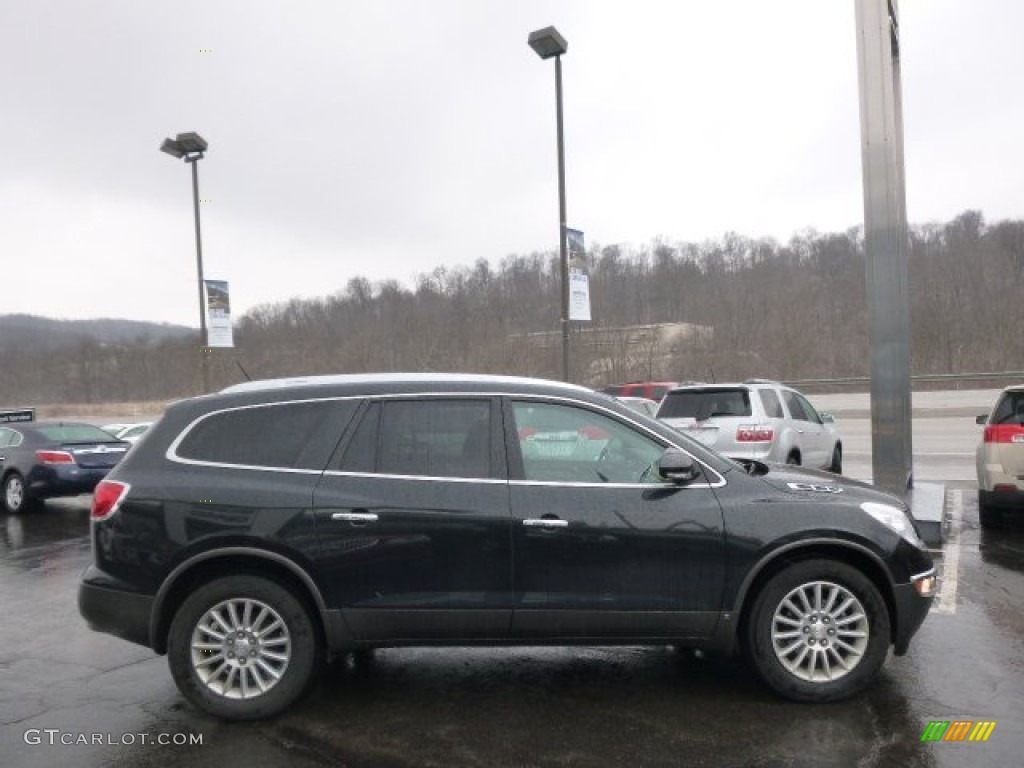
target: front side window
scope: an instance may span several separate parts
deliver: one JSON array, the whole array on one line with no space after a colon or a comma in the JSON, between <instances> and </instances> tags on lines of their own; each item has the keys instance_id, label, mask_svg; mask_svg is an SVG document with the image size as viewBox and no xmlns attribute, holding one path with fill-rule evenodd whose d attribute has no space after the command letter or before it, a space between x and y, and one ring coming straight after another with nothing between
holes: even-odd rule
<instances>
[{"instance_id":1,"label":"front side window","mask_svg":"<svg viewBox=\"0 0 1024 768\"><path fill-rule=\"evenodd\" d=\"M665 448L660 443L609 417L587 409L567 405L515 400L512 406L523 464L524 480L541 482L616 483L629 484L659 482L656 465Z\"/></svg>"},{"instance_id":2,"label":"front side window","mask_svg":"<svg viewBox=\"0 0 1024 768\"><path fill-rule=\"evenodd\" d=\"M345 451L341 466L342 471L425 477L486 478L492 477L491 408L489 400L468 400L426 399L374 403L367 410Z\"/></svg>"},{"instance_id":3,"label":"front side window","mask_svg":"<svg viewBox=\"0 0 1024 768\"><path fill-rule=\"evenodd\" d=\"M1003 424L1020 425L1024 424L1024 392L1013 391L1002 394L990 420L990 424Z\"/></svg>"},{"instance_id":4,"label":"front side window","mask_svg":"<svg viewBox=\"0 0 1024 768\"><path fill-rule=\"evenodd\" d=\"M795 395L805 414L807 421L820 424L821 423L821 419L818 413L808 400L801 395L797 394Z\"/></svg>"},{"instance_id":5,"label":"front side window","mask_svg":"<svg viewBox=\"0 0 1024 768\"><path fill-rule=\"evenodd\" d=\"M805 413L803 408L795 393L787 390L782 391L783 398L793 420L806 421L810 420Z\"/></svg>"}]
</instances>

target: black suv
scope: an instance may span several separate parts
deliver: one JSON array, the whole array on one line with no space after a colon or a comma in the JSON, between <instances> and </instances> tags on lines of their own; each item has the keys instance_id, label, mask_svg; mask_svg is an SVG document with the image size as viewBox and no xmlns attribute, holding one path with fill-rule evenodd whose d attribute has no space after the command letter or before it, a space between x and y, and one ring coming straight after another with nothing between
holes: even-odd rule
<instances>
[{"instance_id":1,"label":"black suv","mask_svg":"<svg viewBox=\"0 0 1024 768\"><path fill-rule=\"evenodd\" d=\"M97 489L91 518L95 563L84 572L79 607L90 626L166 653L175 682L193 704L224 719L254 719L278 713L304 692L325 655L384 646L496 644L671 644L726 652L744 648L766 683L786 698L815 702L839 699L861 690L881 668L891 644L901 656L929 610L936 584L934 567L902 501L865 485L825 473L748 461L738 464L603 395L577 386L528 379L462 375L371 375L254 382L174 404Z\"/></svg>"}]
</instances>

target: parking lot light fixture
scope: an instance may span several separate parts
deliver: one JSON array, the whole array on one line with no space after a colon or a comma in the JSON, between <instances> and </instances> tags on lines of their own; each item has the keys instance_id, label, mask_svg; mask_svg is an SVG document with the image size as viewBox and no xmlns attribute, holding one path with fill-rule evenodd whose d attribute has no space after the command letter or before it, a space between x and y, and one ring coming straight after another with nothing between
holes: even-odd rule
<instances>
[{"instance_id":1,"label":"parking lot light fixture","mask_svg":"<svg viewBox=\"0 0 1024 768\"><path fill-rule=\"evenodd\" d=\"M159 149L177 159L182 159L192 167L194 220L195 225L198 283L198 295L201 337L200 364L202 383L202 390L204 394L209 392L208 349L208 335L204 302L204 278L202 252L199 201L197 161L203 158L208 146L207 141L196 132L178 133L175 139L166 138Z\"/></svg>"},{"instance_id":2,"label":"parking lot light fixture","mask_svg":"<svg viewBox=\"0 0 1024 768\"><path fill-rule=\"evenodd\" d=\"M561 56L567 52L567 42L553 25L530 33L527 44L543 59L555 58L557 142L559 205L559 244L561 283L561 319L563 380L569 382L569 272L566 235L566 206L564 158L563 111L561 63Z\"/></svg>"}]
</instances>

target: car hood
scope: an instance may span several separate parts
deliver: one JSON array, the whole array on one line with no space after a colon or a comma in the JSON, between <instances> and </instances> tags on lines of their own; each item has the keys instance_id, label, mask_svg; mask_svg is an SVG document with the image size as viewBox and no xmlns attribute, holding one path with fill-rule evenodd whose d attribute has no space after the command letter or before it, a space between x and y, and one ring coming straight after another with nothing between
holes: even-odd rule
<instances>
[{"instance_id":1,"label":"car hood","mask_svg":"<svg viewBox=\"0 0 1024 768\"><path fill-rule=\"evenodd\" d=\"M843 476L824 471L809 469L782 464L761 464L759 468L755 468L754 473L760 480L773 488L783 492L820 501L833 500L837 502L860 503L867 501L894 505L906 510L906 505L897 497L872 485Z\"/></svg>"}]
</instances>

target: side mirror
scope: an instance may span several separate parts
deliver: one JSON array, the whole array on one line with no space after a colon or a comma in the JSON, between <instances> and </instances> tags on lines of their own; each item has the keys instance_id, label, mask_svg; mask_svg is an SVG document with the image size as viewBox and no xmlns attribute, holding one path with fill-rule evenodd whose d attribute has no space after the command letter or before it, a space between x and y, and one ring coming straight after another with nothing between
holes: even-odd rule
<instances>
[{"instance_id":1,"label":"side mirror","mask_svg":"<svg viewBox=\"0 0 1024 768\"><path fill-rule=\"evenodd\" d=\"M976 417L975 424L982 425L986 424L989 417L989 413L985 413Z\"/></svg>"},{"instance_id":2,"label":"side mirror","mask_svg":"<svg viewBox=\"0 0 1024 768\"><path fill-rule=\"evenodd\" d=\"M701 474L699 469L692 457L679 449L669 448L663 454L658 463L658 472L660 477L674 484L685 484L696 480Z\"/></svg>"},{"instance_id":3,"label":"side mirror","mask_svg":"<svg viewBox=\"0 0 1024 768\"><path fill-rule=\"evenodd\" d=\"M819 414L823 424L831 424L835 422L835 418L833 414L829 412L822 412Z\"/></svg>"}]
</instances>

